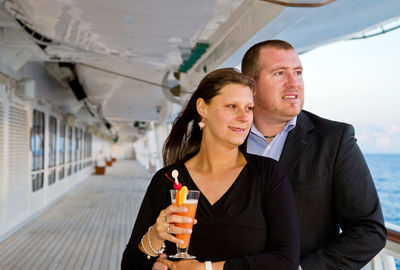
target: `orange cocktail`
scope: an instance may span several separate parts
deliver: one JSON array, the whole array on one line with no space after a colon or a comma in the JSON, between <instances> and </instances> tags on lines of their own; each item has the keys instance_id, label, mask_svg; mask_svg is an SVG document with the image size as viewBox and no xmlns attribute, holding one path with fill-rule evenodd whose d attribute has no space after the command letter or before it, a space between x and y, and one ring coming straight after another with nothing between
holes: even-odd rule
<instances>
[{"instance_id":1,"label":"orange cocktail","mask_svg":"<svg viewBox=\"0 0 400 270\"><path fill-rule=\"evenodd\" d=\"M181 205L187 208L189 210L185 213L177 213L177 215L188 217L192 218L194 220L197 208L198 200L197 200L191 199L193 200L187 200ZM191 234L178 234L175 236L179 239L184 240L184 244L182 245L177 245L181 248L187 248L189 245ZM193 225L193 223L175 223L174 225L178 227L192 229Z\"/></svg>"},{"instance_id":2,"label":"orange cocktail","mask_svg":"<svg viewBox=\"0 0 400 270\"><path fill-rule=\"evenodd\" d=\"M195 190L189 190L185 199L181 205L184 206L189 210L184 213L175 213L178 215L192 218L194 222L194 220L197 208L200 192ZM169 257L175 258L192 259L196 257L187 253L191 236L191 234L177 234L176 237L184 241L183 245L177 245L178 254L173 255ZM193 222L192 223L175 223L174 226L183 228L187 228L192 229L193 227ZM171 200L174 205L176 201L175 199L177 190L171 190Z\"/></svg>"}]
</instances>

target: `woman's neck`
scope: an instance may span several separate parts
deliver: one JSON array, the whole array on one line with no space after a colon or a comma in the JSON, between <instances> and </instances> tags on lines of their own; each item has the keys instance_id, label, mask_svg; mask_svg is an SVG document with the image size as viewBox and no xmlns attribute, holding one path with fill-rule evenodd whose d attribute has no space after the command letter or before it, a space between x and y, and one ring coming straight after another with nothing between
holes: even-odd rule
<instances>
[{"instance_id":1,"label":"woman's neck","mask_svg":"<svg viewBox=\"0 0 400 270\"><path fill-rule=\"evenodd\" d=\"M230 149L220 147L213 145L202 144L199 151L192 159L190 163L195 169L200 171L212 173L233 168L240 166L244 166L246 163L246 159L237 147Z\"/></svg>"}]
</instances>

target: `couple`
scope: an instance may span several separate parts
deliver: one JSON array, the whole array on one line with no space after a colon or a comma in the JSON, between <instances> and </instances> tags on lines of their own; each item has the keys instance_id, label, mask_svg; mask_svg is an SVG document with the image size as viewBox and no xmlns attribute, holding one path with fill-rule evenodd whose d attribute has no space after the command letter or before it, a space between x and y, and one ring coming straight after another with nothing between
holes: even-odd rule
<instances>
[{"instance_id":1,"label":"couple","mask_svg":"<svg viewBox=\"0 0 400 270\"><path fill-rule=\"evenodd\" d=\"M368 168L354 137L354 131L351 125L327 120L302 110L304 89L300 59L290 44L279 40L270 40L255 45L247 51L242 62L243 75L233 69L222 69L211 72L204 78L184 109L175 121L163 151L165 167L154 176L147 190L130 239L123 256L122 269L303 269L360 269L385 246L386 232L377 193ZM166 254L173 254L178 240L172 234L192 232L172 226L176 222L188 222L174 213L185 211L184 207L178 207L170 204L169 191L171 184L163 174L177 168L180 173L180 181L190 189L199 189L201 193L189 251L197 256L197 260L170 261L165 254L158 257L152 250L159 251L166 243ZM148 240L140 244L143 237ZM152 244L151 250L147 242Z\"/></svg>"}]
</instances>

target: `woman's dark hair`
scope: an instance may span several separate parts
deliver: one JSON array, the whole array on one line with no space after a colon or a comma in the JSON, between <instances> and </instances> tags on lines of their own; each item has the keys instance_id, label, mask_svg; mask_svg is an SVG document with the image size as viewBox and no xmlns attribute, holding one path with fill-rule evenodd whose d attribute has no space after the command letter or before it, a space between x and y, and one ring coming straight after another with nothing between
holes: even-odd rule
<instances>
[{"instance_id":1,"label":"woman's dark hair","mask_svg":"<svg viewBox=\"0 0 400 270\"><path fill-rule=\"evenodd\" d=\"M188 156L198 152L200 148L202 133L197 123L202 120L197 110L196 104L198 99L201 98L208 104L210 103L211 99L218 95L224 86L230 84L238 84L247 86L252 90L254 90L254 80L247 76L240 73L237 69L231 68L224 68L215 70L209 73L201 80L200 84L174 122L171 131L164 144L163 149L163 158L164 166L167 166L177 162L183 160Z\"/></svg>"}]
</instances>

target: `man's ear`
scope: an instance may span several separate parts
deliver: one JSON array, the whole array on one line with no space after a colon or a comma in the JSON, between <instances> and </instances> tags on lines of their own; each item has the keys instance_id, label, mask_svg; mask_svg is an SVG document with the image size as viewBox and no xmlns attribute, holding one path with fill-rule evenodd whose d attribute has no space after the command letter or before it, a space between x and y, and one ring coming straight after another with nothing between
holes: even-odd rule
<instances>
[{"instance_id":1,"label":"man's ear","mask_svg":"<svg viewBox=\"0 0 400 270\"><path fill-rule=\"evenodd\" d=\"M196 102L197 112L198 110L199 115L203 118L207 118L207 105L205 101L201 98L198 98Z\"/></svg>"}]
</instances>

